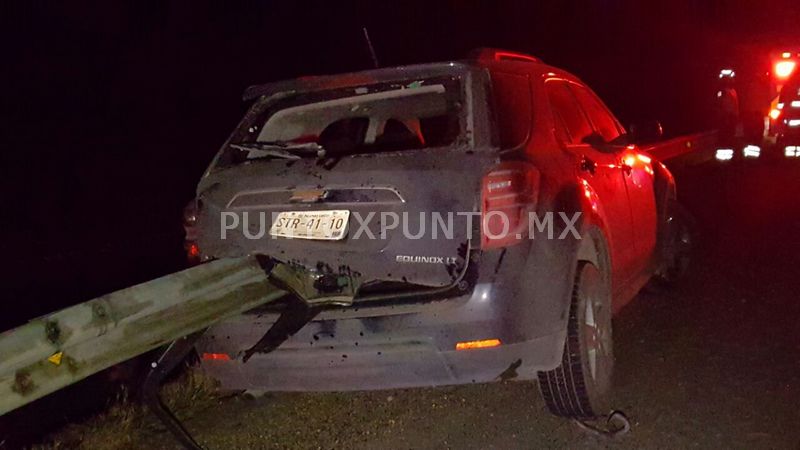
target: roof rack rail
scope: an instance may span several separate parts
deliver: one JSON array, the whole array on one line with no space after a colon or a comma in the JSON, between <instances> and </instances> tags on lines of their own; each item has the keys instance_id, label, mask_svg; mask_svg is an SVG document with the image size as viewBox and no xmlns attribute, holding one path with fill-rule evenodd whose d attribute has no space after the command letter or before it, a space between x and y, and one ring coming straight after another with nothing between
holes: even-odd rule
<instances>
[{"instance_id":1,"label":"roof rack rail","mask_svg":"<svg viewBox=\"0 0 800 450\"><path fill-rule=\"evenodd\" d=\"M487 48L479 48L472 50L469 54L470 58L479 60L508 61L535 62L541 62L541 60L533 56L523 53L499 49L493 48Z\"/></svg>"}]
</instances>

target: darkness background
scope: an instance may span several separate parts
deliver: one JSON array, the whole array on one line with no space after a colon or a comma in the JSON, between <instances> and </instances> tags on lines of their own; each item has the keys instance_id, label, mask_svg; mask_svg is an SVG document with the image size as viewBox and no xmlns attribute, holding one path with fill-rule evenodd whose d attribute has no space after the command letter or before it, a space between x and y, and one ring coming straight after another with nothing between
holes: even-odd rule
<instances>
[{"instance_id":1,"label":"darkness background","mask_svg":"<svg viewBox=\"0 0 800 450\"><path fill-rule=\"evenodd\" d=\"M360 27L367 26L382 66L462 58L472 47L491 46L527 52L574 73L592 86L624 123L659 118L670 135L707 130L718 71L725 66L755 73L766 69L766 52L800 44L791 37L800 21L800 7L795 0L767 1L675 0L654 4L638 0L534 1L344 2L214 2L169 0L127 2L0 2L0 264L2 275L0 329L8 329L35 316L177 270L184 265L180 215L205 167L245 111L240 92L249 85L298 76L360 70L372 66ZM57 409L82 397L69 389L21 412L11 427L26 426L32 435L41 437L43 426L28 419L40 408Z\"/></svg>"}]
</instances>

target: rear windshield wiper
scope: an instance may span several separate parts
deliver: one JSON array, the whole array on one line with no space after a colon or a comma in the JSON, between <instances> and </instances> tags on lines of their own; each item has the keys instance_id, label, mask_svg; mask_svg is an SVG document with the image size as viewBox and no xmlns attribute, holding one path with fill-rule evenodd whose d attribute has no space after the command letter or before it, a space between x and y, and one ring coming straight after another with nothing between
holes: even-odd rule
<instances>
[{"instance_id":1,"label":"rear windshield wiper","mask_svg":"<svg viewBox=\"0 0 800 450\"><path fill-rule=\"evenodd\" d=\"M289 143L281 141L258 141L256 142L229 144L233 148L247 152L246 159L271 158L300 159L304 156L315 156L320 158L325 156L325 149L317 143Z\"/></svg>"}]
</instances>

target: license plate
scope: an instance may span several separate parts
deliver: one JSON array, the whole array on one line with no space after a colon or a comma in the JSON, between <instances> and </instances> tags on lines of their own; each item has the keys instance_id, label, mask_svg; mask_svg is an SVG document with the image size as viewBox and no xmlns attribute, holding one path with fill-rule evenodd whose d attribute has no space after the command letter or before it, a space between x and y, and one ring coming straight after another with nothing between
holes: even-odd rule
<instances>
[{"instance_id":1,"label":"license plate","mask_svg":"<svg viewBox=\"0 0 800 450\"><path fill-rule=\"evenodd\" d=\"M302 239L325 240L339 240L343 239L347 230L350 210L328 210L326 211L292 211L282 212L278 214L269 231L270 236Z\"/></svg>"}]
</instances>

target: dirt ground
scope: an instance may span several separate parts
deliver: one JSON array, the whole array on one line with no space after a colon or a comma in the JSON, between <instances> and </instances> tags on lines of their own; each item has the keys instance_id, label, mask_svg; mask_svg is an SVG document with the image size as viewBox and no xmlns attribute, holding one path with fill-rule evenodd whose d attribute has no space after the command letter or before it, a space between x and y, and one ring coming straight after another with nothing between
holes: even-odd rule
<instances>
[{"instance_id":1,"label":"dirt ground","mask_svg":"<svg viewBox=\"0 0 800 450\"><path fill-rule=\"evenodd\" d=\"M615 318L615 408L629 416L632 428L628 434L612 441L588 434L570 422L547 415L534 383L514 382L429 389L415 389L360 393L268 394L262 397L239 396L203 403L203 408L191 411L185 425L207 449L260 448L420 448L486 449L500 448L800 448L799 404L800 396L800 333L797 326L800 309L800 164L780 163L737 163L690 168L679 173L680 196L698 218L701 242L691 274L675 291L644 292ZM153 425L125 430L125 448L179 448L167 433Z\"/></svg>"}]
</instances>

